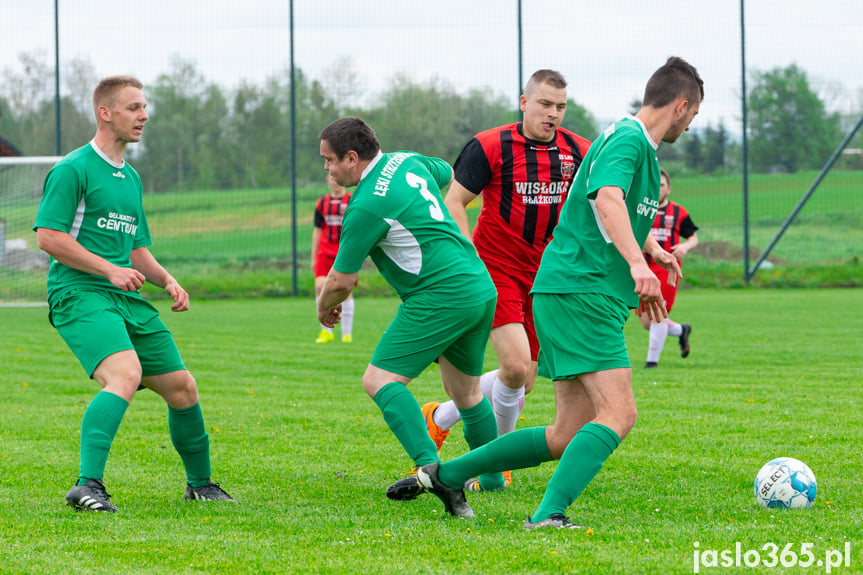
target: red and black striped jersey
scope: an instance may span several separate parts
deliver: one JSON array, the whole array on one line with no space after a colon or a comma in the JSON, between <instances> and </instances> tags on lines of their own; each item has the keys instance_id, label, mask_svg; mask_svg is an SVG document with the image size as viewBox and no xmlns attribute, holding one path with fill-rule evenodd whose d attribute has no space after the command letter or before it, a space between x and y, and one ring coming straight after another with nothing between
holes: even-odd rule
<instances>
[{"instance_id":1,"label":"red and black striped jersey","mask_svg":"<svg viewBox=\"0 0 863 575\"><path fill-rule=\"evenodd\" d=\"M665 207L659 207L650 233L664 250L670 252L675 245L679 244L681 236L685 239L690 237L699 229L692 220L688 212L683 206L669 201ZM652 257L645 253L645 257L649 265L653 263Z\"/></svg>"},{"instance_id":2,"label":"red and black striped jersey","mask_svg":"<svg viewBox=\"0 0 863 575\"><path fill-rule=\"evenodd\" d=\"M454 165L454 179L474 194L482 194L483 202L477 224L473 232L474 244L483 260L523 271L536 272L545 246L549 242L573 179L590 145L588 140L559 127L550 143L528 139L523 135L521 123L513 123L479 133L465 145Z\"/></svg>"},{"instance_id":3,"label":"red and black striped jersey","mask_svg":"<svg viewBox=\"0 0 863 575\"><path fill-rule=\"evenodd\" d=\"M330 256L334 257L337 253L342 230L343 215L351 197L349 193L337 198L328 193L317 200L314 217L314 226L321 229L320 241L317 254L324 256Z\"/></svg>"}]
</instances>

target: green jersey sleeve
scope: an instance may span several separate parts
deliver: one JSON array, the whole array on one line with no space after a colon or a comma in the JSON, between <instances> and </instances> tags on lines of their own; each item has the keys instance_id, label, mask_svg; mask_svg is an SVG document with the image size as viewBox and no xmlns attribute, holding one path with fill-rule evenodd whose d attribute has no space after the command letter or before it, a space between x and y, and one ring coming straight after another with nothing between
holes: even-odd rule
<instances>
[{"instance_id":1,"label":"green jersey sleeve","mask_svg":"<svg viewBox=\"0 0 863 575\"><path fill-rule=\"evenodd\" d=\"M372 212L361 207L349 206L344 215L339 248L335 262L333 266L338 272L348 274L358 272L361 268L364 261L372 249L380 240L386 236L390 228L389 223Z\"/></svg>"},{"instance_id":2,"label":"green jersey sleeve","mask_svg":"<svg viewBox=\"0 0 863 575\"><path fill-rule=\"evenodd\" d=\"M437 184L438 188L442 189L451 183L453 171L449 163L439 158L429 157L418 155L414 157L421 162L432 176Z\"/></svg>"},{"instance_id":3,"label":"green jersey sleeve","mask_svg":"<svg viewBox=\"0 0 863 575\"><path fill-rule=\"evenodd\" d=\"M84 192L85 187L82 183L78 171L71 163L58 163L49 173L46 178L43 189L43 196L33 229L46 228L69 233Z\"/></svg>"},{"instance_id":4,"label":"green jersey sleeve","mask_svg":"<svg viewBox=\"0 0 863 575\"><path fill-rule=\"evenodd\" d=\"M628 130L618 130L607 135L598 152L592 159L589 169L587 191L588 199L594 199L598 190L603 187L611 186L623 189L624 197L628 194L634 173L642 156L642 146L637 134ZM613 130L617 125L609 126L609 131Z\"/></svg>"}]
</instances>

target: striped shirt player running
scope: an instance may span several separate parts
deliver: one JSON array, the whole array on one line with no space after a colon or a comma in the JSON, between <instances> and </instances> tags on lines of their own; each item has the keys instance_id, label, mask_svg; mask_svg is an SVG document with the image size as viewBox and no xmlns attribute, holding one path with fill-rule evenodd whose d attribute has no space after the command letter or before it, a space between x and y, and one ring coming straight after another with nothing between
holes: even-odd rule
<instances>
[{"instance_id":1,"label":"striped shirt player running","mask_svg":"<svg viewBox=\"0 0 863 575\"><path fill-rule=\"evenodd\" d=\"M551 238L570 185L590 144L588 140L560 127L565 115L567 98L566 81L559 72L541 69L531 76L520 99L523 121L480 132L465 145L454 166L454 181L444 200L464 235L472 239L497 288L498 301L490 340L498 358L499 369L484 373L481 385L484 395L493 403L500 435L513 431L524 403L524 395L532 389L536 377L539 346L535 331L529 294L545 247ZM423 407L429 433L440 448L459 415L452 401L440 404L430 403ZM471 234L465 207L481 194L483 201L476 227ZM503 487L473 480L466 486L470 490L488 490Z\"/></svg>"},{"instance_id":2,"label":"striped shirt player running","mask_svg":"<svg viewBox=\"0 0 863 575\"><path fill-rule=\"evenodd\" d=\"M315 208L311 255L315 281L315 295L317 301L326 278L335 260L339 247L344 213L352 196L328 174L326 179L330 192L318 199ZM342 305L341 327L342 341L351 344L355 301L351 295ZM334 341L335 337L331 328L321 325L321 330L315 343L328 343Z\"/></svg>"},{"instance_id":3,"label":"striped shirt player running","mask_svg":"<svg viewBox=\"0 0 863 575\"><path fill-rule=\"evenodd\" d=\"M670 176L664 169L660 169L661 177L659 196L659 207L650 233L662 248L676 257L682 266L682 260L690 250L698 246L697 227L684 207L668 200L671 189ZM689 337L693 327L687 323L677 323L668 318L663 322L651 323L641 306L639 316L643 327L649 331L649 344L645 369L657 368L668 335L678 337L682 357L687 358L690 352ZM653 272L661 282L663 298L669 315L674 305L678 286L677 282L669 283L667 271L653 260L649 254L645 253L645 258Z\"/></svg>"}]
</instances>

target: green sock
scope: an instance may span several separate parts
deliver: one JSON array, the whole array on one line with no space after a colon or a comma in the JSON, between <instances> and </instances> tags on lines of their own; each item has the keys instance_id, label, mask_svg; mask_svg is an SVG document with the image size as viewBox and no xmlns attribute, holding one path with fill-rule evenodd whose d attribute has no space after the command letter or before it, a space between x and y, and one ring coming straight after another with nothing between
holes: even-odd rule
<instances>
[{"instance_id":1,"label":"green sock","mask_svg":"<svg viewBox=\"0 0 863 575\"><path fill-rule=\"evenodd\" d=\"M461 488L466 480L482 473L491 473L537 466L552 459L545 438L545 427L535 427L510 432L490 442L455 459L441 464L439 470L439 478L444 484L454 488Z\"/></svg>"},{"instance_id":2,"label":"green sock","mask_svg":"<svg viewBox=\"0 0 863 575\"><path fill-rule=\"evenodd\" d=\"M82 485L91 479L102 481L108 456L112 443L129 403L122 398L110 392L100 391L89 404L82 419L81 430L81 449L78 485Z\"/></svg>"},{"instance_id":3,"label":"green sock","mask_svg":"<svg viewBox=\"0 0 863 575\"><path fill-rule=\"evenodd\" d=\"M556 513L564 514L569 505L578 497L603 466L604 462L622 441L614 431L603 425L591 422L582 427L566 448L556 469L548 485L542 501L530 521L536 522L546 519Z\"/></svg>"},{"instance_id":4,"label":"green sock","mask_svg":"<svg viewBox=\"0 0 863 575\"><path fill-rule=\"evenodd\" d=\"M415 398L403 383L391 382L380 389L375 395L373 399L381 411L385 421L416 466L420 466L433 463L439 460L435 443L430 437L427 431L421 409Z\"/></svg>"},{"instance_id":5,"label":"green sock","mask_svg":"<svg viewBox=\"0 0 863 575\"><path fill-rule=\"evenodd\" d=\"M463 423L463 432L470 449L473 450L497 438L497 424L493 409L487 398L483 397L481 401L473 407L465 409L458 409ZM505 488L504 478L500 472L483 474L479 475L480 486L484 491L499 490Z\"/></svg>"},{"instance_id":6,"label":"green sock","mask_svg":"<svg viewBox=\"0 0 863 575\"><path fill-rule=\"evenodd\" d=\"M180 409L176 409L169 406L168 424L172 443L182 459L185 469L188 483L193 487L201 487L207 485L211 472L208 435L205 429L202 411L199 402L191 407Z\"/></svg>"}]
</instances>

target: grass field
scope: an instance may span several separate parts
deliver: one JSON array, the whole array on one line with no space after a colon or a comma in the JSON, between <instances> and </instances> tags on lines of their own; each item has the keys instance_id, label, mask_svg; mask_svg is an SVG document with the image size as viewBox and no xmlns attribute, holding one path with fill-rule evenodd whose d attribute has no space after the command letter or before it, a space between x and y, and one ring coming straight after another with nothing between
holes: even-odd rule
<instances>
[{"instance_id":1,"label":"grass field","mask_svg":"<svg viewBox=\"0 0 863 575\"><path fill-rule=\"evenodd\" d=\"M863 289L850 290L692 290L681 293L673 315L694 325L692 355L683 361L670 339L658 371L643 371L647 337L636 320L627 325L639 422L568 514L593 531L522 531L521 522L538 503L555 464L514 472L514 485L504 493L469 495L476 521L444 518L441 504L429 495L405 504L386 500L383 489L409 467L408 460L359 382L376 341L399 303L393 298L358 298L354 344L314 345L317 329L311 299L198 301L187 314L171 314L164 303L158 303L200 388L211 443L214 477L241 503L234 505L184 503L182 466L169 441L165 405L149 391L140 393L125 417L108 462L105 481L120 514L75 513L62 503L77 471L79 420L96 390L46 319L46 309L0 308L0 386L4 398L0 420L0 573L215 573L454 573L513 573L670 574L694 572L694 551L758 550L767 562L771 544L798 552L809 542L816 561L850 544L849 566L833 568L832 573L863 573L863 482L860 472L863 425L863 313ZM818 498L812 509L795 512L766 511L756 507L752 483L761 464L783 454L804 460L818 476ZM553 415L551 383L541 379L527 401L520 427L547 424ZM430 368L410 386L421 403L442 397L438 372ZM736 568L737 573L825 573L826 566L785 568ZM442 449L446 460L467 449L458 426ZM700 573L723 573L729 569L701 566ZM497 364L489 351L487 367Z\"/></svg>"},{"instance_id":2,"label":"grass field","mask_svg":"<svg viewBox=\"0 0 863 575\"><path fill-rule=\"evenodd\" d=\"M293 294L291 192L287 189L182 192L147 194L145 204L154 241L153 252L197 297L279 297ZM828 175L769 257L774 269L758 271L751 284L758 286L787 287L863 286L863 205L858 194L863 185L863 172L836 172ZM734 287L743 285L743 214L740 176L687 176L673 177L672 198L687 207L699 228L700 246L686 259L687 284L704 287ZM750 265L755 261L817 176L816 172L803 172L795 174L753 175L750 179ZM298 292L308 296L314 291L309 259L315 201L324 191L324 187L298 189L296 221ZM18 299L26 292L29 300L44 301L44 275L0 267L0 301ZM37 207L37 198L31 196L27 205L3 203L8 200L0 194L0 217L7 220L7 238L24 238L34 248L35 236L31 230ZM360 287L375 295L390 293L375 277ZM477 201L468 214L475 219L480 209ZM158 291L147 288L148 295L155 297Z\"/></svg>"}]
</instances>

